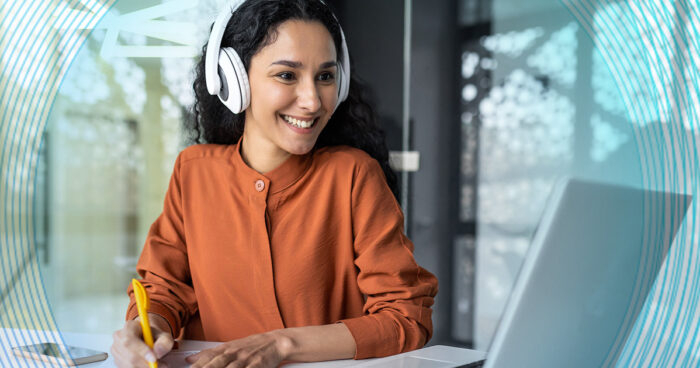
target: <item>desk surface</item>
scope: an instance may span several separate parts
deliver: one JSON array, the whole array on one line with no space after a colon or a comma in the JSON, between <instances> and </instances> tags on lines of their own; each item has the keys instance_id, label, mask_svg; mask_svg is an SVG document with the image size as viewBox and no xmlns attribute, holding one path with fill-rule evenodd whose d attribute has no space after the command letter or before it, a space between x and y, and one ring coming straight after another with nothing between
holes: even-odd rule
<instances>
[{"instance_id":1,"label":"desk surface","mask_svg":"<svg viewBox=\"0 0 700 368\"><path fill-rule=\"evenodd\" d=\"M36 362L15 356L10 349L14 346L43 342L55 342L59 340L57 333L29 330L7 329L0 329L0 346L2 350L0 357L0 366L36 367ZM106 367L116 367L109 352L112 342L112 335L106 334L61 333L66 344L107 352L110 356L104 361L78 366L83 368ZM422 357L439 360L445 360L448 356L453 360L466 363L482 359L486 353L473 350L437 345L400 355L420 353ZM170 368L186 367L190 366L183 360L186 356L200 350L216 346L220 343L189 340L182 340L179 349L170 353L165 359ZM285 365L285 368L334 368L380 364L385 360L393 357L388 358L357 360L341 360L311 363L296 363Z\"/></svg>"}]
</instances>

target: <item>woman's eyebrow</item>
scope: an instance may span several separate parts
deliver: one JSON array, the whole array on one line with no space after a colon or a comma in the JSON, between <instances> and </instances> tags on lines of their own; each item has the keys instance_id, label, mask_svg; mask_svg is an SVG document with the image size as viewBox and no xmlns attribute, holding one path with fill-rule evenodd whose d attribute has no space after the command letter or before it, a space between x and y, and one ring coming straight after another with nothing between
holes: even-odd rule
<instances>
[{"instance_id":1,"label":"woman's eyebrow","mask_svg":"<svg viewBox=\"0 0 700 368\"><path fill-rule=\"evenodd\" d=\"M302 63L300 62L285 60L279 60L271 63L270 66L275 65L282 65L287 66L293 68L298 68L302 66Z\"/></svg>"},{"instance_id":2,"label":"woman's eyebrow","mask_svg":"<svg viewBox=\"0 0 700 368\"><path fill-rule=\"evenodd\" d=\"M287 66L293 68L298 68L302 67L302 63L297 61L283 60L278 60L271 63L270 66L275 65L282 65ZM335 61L328 61L321 64L320 69L324 69L337 66L337 62Z\"/></svg>"}]
</instances>

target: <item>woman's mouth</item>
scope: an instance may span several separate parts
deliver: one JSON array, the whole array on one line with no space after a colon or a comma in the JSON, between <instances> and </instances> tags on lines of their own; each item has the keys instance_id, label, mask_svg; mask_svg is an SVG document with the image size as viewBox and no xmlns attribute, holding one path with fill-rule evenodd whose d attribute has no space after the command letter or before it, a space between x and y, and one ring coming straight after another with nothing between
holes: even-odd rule
<instances>
[{"instance_id":1,"label":"woman's mouth","mask_svg":"<svg viewBox=\"0 0 700 368\"><path fill-rule=\"evenodd\" d=\"M316 118L304 120L295 118L290 116L280 114L280 115L285 122L290 125L296 128L303 129L310 129L315 125L318 120L318 117Z\"/></svg>"}]
</instances>

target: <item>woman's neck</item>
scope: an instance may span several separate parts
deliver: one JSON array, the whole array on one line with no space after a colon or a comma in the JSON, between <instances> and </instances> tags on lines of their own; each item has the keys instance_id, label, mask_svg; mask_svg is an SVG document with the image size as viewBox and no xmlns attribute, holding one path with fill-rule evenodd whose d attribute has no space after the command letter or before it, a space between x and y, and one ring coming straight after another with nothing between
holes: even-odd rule
<instances>
[{"instance_id":1,"label":"woman's neck","mask_svg":"<svg viewBox=\"0 0 700 368\"><path fill-rule=\"evenodd\" d=\"M274 144L264 139L257 139L253 135L248 134L244 131L241 143L241 155L245 163L250 167L256 171L263 174L273 170L283 163L291 154L282 150Z\"/></svg>"}]
</instances>

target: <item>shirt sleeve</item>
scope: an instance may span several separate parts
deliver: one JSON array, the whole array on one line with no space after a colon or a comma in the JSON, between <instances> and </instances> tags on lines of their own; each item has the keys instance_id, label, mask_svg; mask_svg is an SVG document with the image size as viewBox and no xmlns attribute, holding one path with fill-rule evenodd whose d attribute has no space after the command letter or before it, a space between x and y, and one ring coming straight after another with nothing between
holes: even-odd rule
<instances>
[{"instance_id":1,"label":"shirt sleeve","mask_svg":"<svg viewBox=\"0 0 700 368\"><path fill-rule=\"evenodd\" d=\"M150 227L143 250L137 264L137 272L142 277L141 281L148 293L151 301L149 312L161 315L169 322L174 338L178 337L181 329L192 315L197 311L197 304L192 285L185 240L181 184L181 154L176 160L175 165L166 194L162 213ZM130 300L126 317L127 321L135 318L138 314L131 283L127 290Z\"/></svg>"},{"instance_id":2,"label":"shirt sleeve","mask_svg":"<svg viewBox=\"0 0 700 368\"><path fill-rule=\"evenodd\" d=\"M382 169L374 159L361 163L356 170L356 175L352 193L352 210L355 256L355 264L358 269L358 286L366 298L363 316L339 321L346 325L355 339L357 349L354 359L389 356L423 347L432 335L431 307L438 288L436 277L416 263L413 254L413 245L403 232L403 215L397 202L388 186Z\"/></svg>"}]
</instances>

